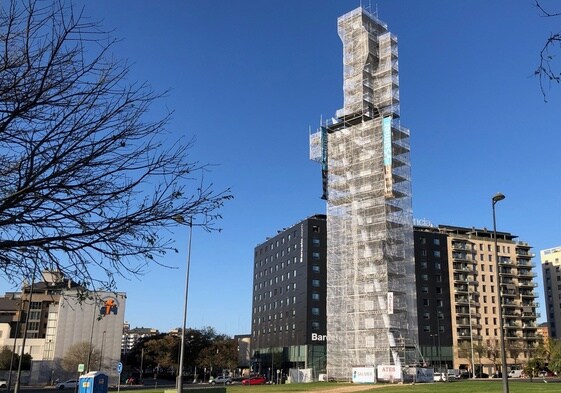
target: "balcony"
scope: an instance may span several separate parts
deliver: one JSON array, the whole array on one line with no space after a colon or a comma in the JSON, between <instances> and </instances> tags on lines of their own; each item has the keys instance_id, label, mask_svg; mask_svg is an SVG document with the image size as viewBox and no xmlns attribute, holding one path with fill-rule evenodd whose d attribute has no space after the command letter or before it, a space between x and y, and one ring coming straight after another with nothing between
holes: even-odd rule
<instances>
[{"instance_id":1,"label":"balcony","mask_svg":"<svg viewBox=\"0 0 561 393\"><path fill-rule=\"evenodd\" d=\"M519 303L518 302L510 301L505 301L507 300L503 301L503 307L518 308L520 308L521 307Z\"/></svg>"},{"instance_id":2,"label":"balcony","mask_svg":"<svg viewBox=\"0 0 561 393\"><path fill-rule=\"evenodd\" d=\"M505 337L510 340L515 339L519 339L521 338L518 334L517 330L508 330L508 328L505 334Z\"/></svg>"},{"instance_id":3,"label":"balcony","mask_svg":"<svg viewBox=\"0 0 561 393\"><path fill-rule=\"evenodd\" d=\"M537 274L531 271L532 270L523 269L519 269L518 276L521 277L528 277L532 278L537 277Z\"/></svg>"},{"instance_id":4,"label":"balcony","mask_svg":"<svg viewBox=\"0 0 561 393\"><path fill-rule=\"evenodd\" d=\"M528 330L529 329L534 330L538 328L538 327L537 323L527 322L529 323L525 323L522 325L522 329Z\"/></svg>"},{"instance_id":5,"label":"balcony","mask_svg":"<svg viewBox=\"0 0 561 393\"><path fill-rule=\"evenodd\" d=\"M473 247L471 243L457 241L453 241L452 244L453 251L454 250L461 250L471 252L473 251Z\"/></svg>"},{"instance_id":6,"label":"balcony","mask_svg":"<svg viewBox=\"0 0 561 393\"><path fill-rule=\"evenodd\" d=\"M520 296L524 298L535 298L538 296L532 291L520 291Z\"/></svg>"},{"instance_id":7,"label":"balcony","mask_svg":"<svg viewBox=\"0 0 561 393\"><path fill-rule=\"evenodd\" d=\"M537 287L537 283L531 282L533 281L523 280L519 280L519 284L518 282L519 287L533 287L531 288Z\"/></svg>"},{"instance_id":8,"label":"balcony","mask_svg":"<svg viewBox=\"0 0 561 393\"><path fill-rule=\"evenodd\" d=\"M518 295L517 291L509 289L510 290L505 290L502 292L502 296L505 297L517 297Z\"/></svg>"},{"instance_id":9,"label":"balcony","mask_svg":"<svg viewBox=\"0 0 561 393\"><path fill-rule=\"evenodd\" d=\"M465 261L474 262L473 257L471 254L463 252L453 252L452 254L452 258L456 261Z\"/></svg>"}]
</instances>

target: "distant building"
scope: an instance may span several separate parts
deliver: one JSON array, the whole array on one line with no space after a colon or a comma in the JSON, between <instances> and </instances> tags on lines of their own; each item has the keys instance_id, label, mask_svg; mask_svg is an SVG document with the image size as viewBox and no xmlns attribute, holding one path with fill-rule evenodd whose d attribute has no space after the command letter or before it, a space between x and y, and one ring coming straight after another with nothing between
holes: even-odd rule
<instances>
[{"instance_id":1,"label":"distant building","mask_svg":"<svg viewBox=\"0 0 561 393\"><path fill-rule=\"evenodd\" d=\"M130 329L130 324L126 322L123 331L121 343L121 354L125 355L132 350L139 340L146 337L151 337L160 334L159 330L152 328L139 327Z\"/></svg>"},{"instance_id":2,"label":"distant building","mask_svg":"<svg viewBox=\"0 0 561 393\"><path fill-rule=\"evenodd\" d=\"M72 345L81 342L91 342L94 349L102 350L103 360L100 368L110 375L116 375L114 364L120 360L120 346L125 309L126 297L124 293L102 292L91 292L84 298L84 288L56 273L44 272L42 281L24 285L21 292L10 292L0 299L0 347L5 346L12 348L15 341L16 353L20 353L24 334L26 338L24 353L29 353L32 357L32 368L28 382L32 384L48 383L57 378L75 377L75 373L67 373L59 367L60 361ZM90 370L98 370L99 364L90 364Z\"/></svg>"},{"instance_id":3,"label":"distant building","mask_svg":"<svg viewBox=\"0 0 561 393\"><path fill-rule=\"evenodd\" d=\"M437 227L416 227L414 232L419 323L419 343L424 357L435 367L471 370L473 360L476 374L480 372L491 374L495 372L494 364L500 363L500 335L498 315L499 297L502 291L503 314L505 330L505 341L508 366L525 362L531 355L541 338L537 333L537 299L534 265L532 261L531 246L527 243L514 240L518 237L507 232L497 232L498 254L501 282L497 284L493 232L486 229L469 228L441 225Z\"/></svg>"},{"instance_id":4,"label":"distant building","mask_svg":"<svg viewBox=\"0 0 561 393\"><path fill-rule=\"evenodd\" d=\"M251 365L251 335L235 335L234 338L237 342L238 348L238 366L241 370L241 375L245 375L249 374L249 370Z\"/></svg>"},{"instance_id":5,"label":"distant building","mask_svg":"<svg viewBox=\"0 0 561 393\"><path fill-rule=\"evenodd\" d=\"M550 336L549 331L549 327L547 322L543 322L538 325L537 334L543 339L544 343L548 341Z\"/></svg>"},{"instance_id":6,"label":"distant building","mask_svg":"<svg viewBox=\"0 0 561 393\"><path fill-rule=\"evenodd\" d=\"M284 375L288 374L289 368L300 369L311 379L317 379L318 373L325 373L326 327L325 301L326 295L326 215L314 215L288 228L284 228L272 237L255 247L254 256L252 326L251 344L252 370L266 375L275 380L277 370Z\"/></svg>"},{"instance_id":7,"label":"distant building","mask_svg":"<svg viewBox=\"0 0 561 393\"><path fill-rule=\"evenodd\" d=\"M556 339L561 338L561 246L540 251L540 255L542 270L547 320L549 327L549 334L551 338Z\"/></svg>"}]
</instances>

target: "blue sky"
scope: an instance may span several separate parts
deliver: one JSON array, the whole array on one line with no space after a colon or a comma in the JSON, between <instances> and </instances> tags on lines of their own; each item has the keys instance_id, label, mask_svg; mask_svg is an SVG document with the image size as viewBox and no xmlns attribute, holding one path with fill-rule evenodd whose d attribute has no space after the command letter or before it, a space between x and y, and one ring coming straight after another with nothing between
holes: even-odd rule
<instances>
[{"instance_id":1,"label":"blue sky","mask_svg":"<svg viewBox=\"0 0 561 393\"><path fill-rule=\"evenodd\" d=\"M235 197L223 210L222 232L211 234L195 230L193 235L188 315L189 327L213 326L220 333L241 334L250 333L253 248L268 236L313 214L326 212L321 198L321 167L308 160L308 130L317 128L321 117L331 117L342 104L342 45L337 35L336 18L360 5L359 0L192 1L102 0L84 3L86 16L102 20L102 26L122 40L115 46L115 55L132 63L131 80L147 81L158 91L170 89L169 94L154 107L154 115L167 108L176 111L168 129L176 135L197 138L191 159L216 164L206 178L219 190L230 186ZM401 123L411 129L411 149L414 216L439 224L492 228L491 197L500 190L508 197L497 206L497 230L512 232L533 246L539 267L539 250L561 245L561 161L559 157L561 113L561 86L554 86L545 104L534 74L542 44L550 32L561 30L561 19L541 19L531 0L510 1L378 0L378 15L399 39ZM126 319L133 326L154 327L164 331L181 325L187 240L186 228L175 232L180 252L162 261L173 269L153 266L143 277L120 281L119 289L128 293ZM539 293L543 292L539 268Z\"/></svg>"}]
</instances>

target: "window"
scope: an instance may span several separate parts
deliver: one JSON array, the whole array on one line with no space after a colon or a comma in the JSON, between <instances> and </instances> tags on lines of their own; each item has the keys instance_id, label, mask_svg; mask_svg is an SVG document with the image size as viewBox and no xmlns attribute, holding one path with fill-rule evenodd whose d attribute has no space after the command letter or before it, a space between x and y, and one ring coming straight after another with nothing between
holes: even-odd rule
<instances>
[{"instance_id":1,"label":"window","mask_svg":"<svg viewBox=\"0 0 561 393\"><path fill-rule=\"evenodd\" d=\"M320 294L316 292L313 292L312 295L312 300L317 301L321 300L320 299Z\"/></svg>"},{"instance_id":2,"label":"window","mask_svg":"<svg viewBox=\"0 0 561 393\"><path fill-rule=\"evenodd\" d=\"M321 232L320 231L320 230L319 226L313 226L312 228L312 232L317 233Z\"/></svg>"},{"instance_id":3,"label":"window","mask_svg":"<svg viewBox=\"0 0 561 393\"><path fill-rule=\"evenodd\" d=\"M423 318L426 319L430 319L430 313L428 312L424 312L423 314Z\"/></svg>"},{"instance_id":4,"label":"window","mask_svg":"<svg viewBox=\"0 0 561 393\"><path fill-rule=\"evenodd\" d=\"M423 269L427 269L427 263L428 262L424 261L420 263L420 267Z\"/></svg>"},{"instance_id":5,"label":"window","mask_svg":"<svg viewBox=\"0 0 561 393\"><path fill-rule=\"evenodd\" d=\"M423 305L425 306L429 306L429 299L425 299L427 298L423 299Z\"/></svg>"},{"instance_id":6,"label":"window","mask_svg":"<svg viewBox=\"0 0 561 393\"><path fill-rule=\"evenodd\" d=\"M433 256L436 257L440 257L440 251L438 250L434 250L433 252Z\"/></svg>"},{"instance_id":7,"label":"window","mask_svg":"<svg viewBox=\"0 0 561 393\"><path fill-rule=\"evenodd\" d=\"M319 273L320 271L320 266L316 264L313 264L312 267L312 272L315 273Z\"/></svg>"},{"instance_id":8,"label":"window","mask_svg":"<svg viewBox=\"0 0 561 393\"><path fill-rule=\"evenodd\" d=\"M430 331L430 326L426 325L424 326L423 327L423 331L427 333L431 332Z\"/></svg>"},{"instance_id":9,"label":"window","mask_svg":"<svg viewBox=\"0 0 561 393\"><path fill-rule=\"evenodd\" d=\"M424 244L422 245L426 244L426 238L424 237L420 237L420 239L419 239L421 244Z\"/></svg>"},{"instance_id":10,"label":"window","mask_svg":"<svg viewBox=\"0 0 561 393\"><path fill-rule=\"evenodd\" d=\"M320 259L320 253L318 252L312 252L312 258L318 260L316 259Z\"/></svg>"},{"instance_id":11,"label":"window","mask_svg":"<svg viewBox=\"0 0 561 393\"><path fill-rule=\"evenodd\" d=\"M427 286L423 286L421 289L421 292L424 293L428 293L428 288Z\"/></svg>"},{"instance_id":12,"label":"window","mask_svg":"<svg viewBox=\"0 0 561 393\"><path fill-rule=\"evenodd\" d=\"M312 315L317 316L320 314L320 311L318 307L312 307L311 311L312 313Z\"/></svg>"},{"instance_id":13,"label":"window","mask_svg":"<svg viewBox=\"0 0 561 393\"><path fill-rule=\"evenodd\" d=\"M320 239L318 238L313 238L312 240L312 244L315 246L319 246L320 244Z\"/></svg>"},{"instance_id":14,"label":"window","mask_svg":"<svg viewBox=\"0 0 561 393\"><path fill-rule=\"evenodd\" d=\"M422 280L424 281L428 281L428 274L422 274L421 277Z\"/></svg>"},{"instance_id":15,"label":"window","mask_svg":"<svg viewBox=\"0 0 561 393\"><path fill-rule=\"evenodd\" d=\"M441 265L440 262L436 262L435 261L434 266L436 270L440 270L441 269Z\"/></svg>"},{"instance_id":16,"label":"window","mask_svg":"<svg viewBox=\"0 0 561 393\"><path fill-rule=\"evenodd\" d=\"M433 239L433 244L436 245L440 245L440 239L436 238Z\"/></svg>"},{"instance_id":17,"label":"window","mask_svg":"<svg viewBox=\"0 0 561 393\"><path fill-rule=\"evenodd\" d=\"M312 281L312 286L315 287L319 287L320 285L320 280L314 279Z\"/></svg>"},{"instance_id":18,"label":"window","mask_svg":"<svg viewBox=\"0 0 561 393\"><path fill-rule=\"evenodd\" d=\"M435 275L435 278L437 282L442 282L442 276L440 274L436 274L438 275Z\"/></svg>"},{"instance_id":19,"label":"window","mask_svg":"<svg viewBox=\"0 0 561 393\"><path fill-rule=\"evenodd\" d=\"M312 330L319 330L320 328L320 323L316 321L312 321L311 324Z\"/></svg>"},{"instance_id":20,"label":"window","mask_svg":"<svg viewBox=\"0 0 561 393\"><path fill-rule=\"evenodd\" d=\"M440 287L436 287L436 293L438 294L442 294L443 292L442 293L442 288Z\"/></svg>"}]
</instances>

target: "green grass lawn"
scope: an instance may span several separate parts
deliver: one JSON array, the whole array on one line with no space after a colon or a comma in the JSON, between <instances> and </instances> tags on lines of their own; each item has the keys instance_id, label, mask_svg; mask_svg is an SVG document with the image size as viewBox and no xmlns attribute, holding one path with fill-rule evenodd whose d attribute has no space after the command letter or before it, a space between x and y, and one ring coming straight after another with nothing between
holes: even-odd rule
<instances>
[{"instance_id":1,"label":"green grass lawn","mask_svg":"<svg viewBox=\"0 0 561 393\"><path fill-rule=\"evenodd\" d=\"M450 383L445 383L390 385L374 384L373 388L362 392L371 393L435 393L442 392L465 393L502 393L502 384L500 380L494 381L462 381ZM248 391L252 393L301 392L328 392L339 387L348 386L353 384L317 382L319 383L299 384L269 385L253 386L244 386L236 385L227 387L227 393L248 393ZM561 383L545 383L537 378L533 383L525 382L509 381L509 389L511 393L557 393L561 391Z\"/></svg>"},{"instance_id":2,"label":"green grass lawn","mask_svg":"<svg viewBox=\"0 0 561 393\"><path fill-rule=\"evenodd\" d=\"M402 385L398 384L391 385L381 384L374 384L371 389L361 391L360 393L437 393L441 392L464 393L502 393L502 384L501 380L488 381L484 380L482 381L463 381L448 383L432 383L406 384ZM313 392L320 393L347 386L357 386L349 383L338 383L316 382L317 383L297 384L265 385L241 386L243 385L231 385L226 388L227 393L269 393L292 392ZM523 382L515 381L509 381L509 389L511 393L555 393L561 392L561 383L557 382L544 383L541 379L536 379L531 383L527 380ZM164 391L159 389L142 389L133 391L136 393L164 393ZM210 387L210 385L197 385L201 388L206 387ZM190 392L186 385L185 393Z\"/></svg>"}]
</instances>

